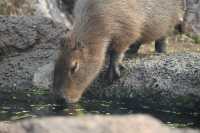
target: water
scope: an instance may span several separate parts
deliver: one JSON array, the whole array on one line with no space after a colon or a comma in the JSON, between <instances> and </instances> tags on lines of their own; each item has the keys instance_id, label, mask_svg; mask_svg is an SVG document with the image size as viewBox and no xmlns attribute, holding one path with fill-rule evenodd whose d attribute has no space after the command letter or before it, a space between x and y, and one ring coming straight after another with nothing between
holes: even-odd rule
<instances>
[{"instance_id":1,"label":"water","mask_svg":"<svg viewBox=\"0 0 200 133\"><path fill-rule=\"evenodd\" d=\"M82 98L78 104L72 106L64 105L63 106L52 104L51 100L48 97L48 91L44 90L34 90L30 91L20 91L12 93L6 93L0 92L0 121L14 121L22 119L44 116L77 116L89 114L93 114L114 115L112 114L119 115L145 113L152 115L157 118L161 120L166 124L173 127L185 127L200 128L200 113L188 112L189 113L177 112L173 112L169 110L161 110L153 109L147 106L141 105L140 107L136 106L132 106L130 100L116 100L106 99L108 100L92 99Z\"/></svg>"}]
</instances>

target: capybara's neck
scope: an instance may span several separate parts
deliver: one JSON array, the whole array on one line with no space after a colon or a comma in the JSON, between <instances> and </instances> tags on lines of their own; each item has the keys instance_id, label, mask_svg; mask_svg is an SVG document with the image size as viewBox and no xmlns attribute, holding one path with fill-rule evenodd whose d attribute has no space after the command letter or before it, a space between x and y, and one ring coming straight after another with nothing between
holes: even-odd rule
<instances>
[{"instance_id":1,"label":"capybara's neck","mask_svg":"<svg viewBox=\"0 0 200 133\"><path fill-rule=\"evenodd\" d=\"M87 18L85 21L80 21L83 20L79 18L75 20L75 24L74 25L73 30L76 40L76 41L81 42L87 51L87 52L84 53L87 55L87 60L99 62L96 64L102 64L101 60L102 61L104 61L106 50L107 52L107 48L110 43L111 39L111 35L109 31L108 25L105 25L102 20L98 17L92 17L93 20L87 21L86 22Z\"/></svg>"},{"instance_id":2,"label":"capybara's neck","mask_svg":"<svg viewBox=\"0 0 200 133\"><path fill-rule=\"evenodd\" d=\"M84 49L85 50L82 54L81 57L83 62L82 66L83 66L81 70L82 71L80 76L79 79L84 79L84 84L82 84L83 89L84 88L87 88L96 77L99 73L100 72L103 65L104 65L106 54L107 49L109 42L108 40L102 38L102 39L97 38L99 39L95 40L93 38L93 42L87 43ZM85 77L80 77L83 76Z\"/></svg>"},{"instance_id":3,"label":"capybara's neck","mask_svg":"<svg viewBox=\"0 0 200 133\"><path fill-rule=\"evenodd\" d=\"M86 57L87 55L86 60L88 61L88 65L90 62L97 67L101 67L103 65L105 58L107 49L110 42L109 43L109 39L104 38L100 38L96 37L98 38L91 38L91 40L90 41L86 41L84 42L86 53Z\"/></svg>"},{"instance_id":4,"label":"capybara's neck","mask_svg":"<svg viewBox=\"0 0 200 133\"><path fill-rule=\"evenodd\" d=\"M95 15L93 14L94 15L91 19L89 16L83 17L83 16L75 18L75 23L73 28L77 41L82 42L84 46L85 51L83 53L82 58L83 64L85 67L83 68L81 73L84 73L81 75L86 77L82 77L79 79L84 79L84 83L81 87L86 89L97 76L101 70L105 62L106 52L111 40L110 28L108 28L109 25L104 23L104 17L100 17L99 15Z\"/></svg>"}]
</instances>

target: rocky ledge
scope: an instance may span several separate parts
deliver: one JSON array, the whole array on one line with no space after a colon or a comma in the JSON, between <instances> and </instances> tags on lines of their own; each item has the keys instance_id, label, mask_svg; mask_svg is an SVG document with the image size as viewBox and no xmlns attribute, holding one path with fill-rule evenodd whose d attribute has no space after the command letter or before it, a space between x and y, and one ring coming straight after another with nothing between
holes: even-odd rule
<instances>
[{"instance_id":1,"label":"rocky ledge","mask_svg":"<svg viewBox=\"0 0 200 133\"><path fill-rule=\"evenodd\" d=\"M66 132L79 133L124 133L122 132L131 133L184 133L200 133L200 131L196 130L188 129L182 129L170 128L166 126L158 120L149 116L145 115L131 115L127 116L95 116L73 117L66 118L62 117L54 117L50 118L34 119L16 122L17 123L7 124L0 124L0 133L64 133Z\"/></svg>"}]
</instances>

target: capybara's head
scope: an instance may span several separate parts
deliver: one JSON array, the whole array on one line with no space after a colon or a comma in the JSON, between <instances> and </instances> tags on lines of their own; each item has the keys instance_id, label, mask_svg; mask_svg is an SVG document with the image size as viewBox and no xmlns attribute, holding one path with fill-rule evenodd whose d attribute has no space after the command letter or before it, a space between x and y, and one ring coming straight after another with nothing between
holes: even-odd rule
<instances>
[{"instance_id":1,"label":"capybara's head","mask_svg":"<svg viewBox=\"0 0 200 133\"><path fill-rule=\"evenodd\" d=\"M60 52L57 59L55 64L53 84L53 92L56 96L60 96L65 99L67 103L76 103L81 97L83 93L88 86L95 77L96 77L97 73L97 67L95 63L96 61L90 59L94 59L91 55L92 53L96 51L89 52L89 48L85 48L85 47L82 43L77 40L73 32L70 31L62 42Z\"/></svg>"}]
</instances>

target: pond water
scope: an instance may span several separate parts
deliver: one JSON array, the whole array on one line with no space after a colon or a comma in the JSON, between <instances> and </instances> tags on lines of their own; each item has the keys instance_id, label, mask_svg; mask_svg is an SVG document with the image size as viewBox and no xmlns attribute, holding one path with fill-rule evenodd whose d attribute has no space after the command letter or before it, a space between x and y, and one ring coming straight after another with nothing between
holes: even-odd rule
<instances>
[{"instance_id":1,"label":"pond water","mask_svg":"<svg viewBox=\"0 0 200 133\"><path fill-rule=\"evenodd\" d=\"M136 106L130 106L130 100L115 100L109 99L103 100L95 99L91 99L82 98L80 102L76 105L70 106L65 105L63 106L52 104L48 97L48 90L40 90L36 90L28 91L20 91L12 93L4 92L0 92L0 121L14 121L22 119L34 117L49 116L66 116L73 115L78 116L83 115L90 114L119 115L131 114L144 113L152 115L157 118L161 120L166 124L173 127L185 127L200 128L200 113L185 113L175 112L168 110L161 110L153 109L147 106L141 105L140 107Z\"/></svg>"}]
</instances>

